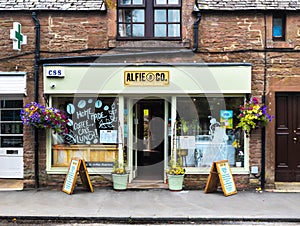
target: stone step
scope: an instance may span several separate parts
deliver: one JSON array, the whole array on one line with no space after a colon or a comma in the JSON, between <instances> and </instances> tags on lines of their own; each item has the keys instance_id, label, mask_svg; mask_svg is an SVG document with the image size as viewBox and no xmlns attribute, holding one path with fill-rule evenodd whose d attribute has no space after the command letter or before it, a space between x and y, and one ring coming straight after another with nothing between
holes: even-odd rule
<instances>
[{"instance_id":1,"label":"stone step","mask_svg":"<svg viewBox=\"0 0 300 226\"><path fill-rule=\"evenodd\" d=\"M275 182L275 190L272 191L276 192L300 192L300 182Z\"/></svg>"},{"instance_id":2,"label":"stone step","mask_svg":"<svg viewBox=\"0 0 300 226\"><path fill-rule=\"evenodd\" d=\"M128 183L127 188L130 189L168 189L168 185L166 184L161 180L134 180L130 183Z\"/></svg>"},{"instance_id":3,"label":"stone step","mask_svg":"<svg viewBox=\"0 0 300 226\"><path fill-rule=\"evenodd\" d=\"M23 179L0 179L0 191L19 190L23 190Z\"/></svg>"}]
</instances>

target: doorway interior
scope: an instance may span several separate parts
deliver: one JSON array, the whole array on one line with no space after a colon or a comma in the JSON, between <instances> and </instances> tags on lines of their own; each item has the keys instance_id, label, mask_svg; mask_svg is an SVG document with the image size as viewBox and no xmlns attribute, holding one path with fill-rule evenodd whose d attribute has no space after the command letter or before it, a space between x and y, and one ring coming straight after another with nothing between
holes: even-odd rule
<instances>
[{"instance_id":1,"label":"doorway interior","mask_svg":"<svg viewBox=\"0 0 300 226\"><path fill-rule=\"evenodd\" d=\"M169 109L166 110L165 100L160 98L150 99L141 99L136 102L133 107L133 133L134 145L133 163L136 167L137 171L134 180L160 181L164 181L164 165L165 155L169 152L165 152L165 147L168 147L169 140L164 138L167 137L166 133L167 123L165 119L168 119L167 115L169 114Z\"/></svg>"}]
</instances>

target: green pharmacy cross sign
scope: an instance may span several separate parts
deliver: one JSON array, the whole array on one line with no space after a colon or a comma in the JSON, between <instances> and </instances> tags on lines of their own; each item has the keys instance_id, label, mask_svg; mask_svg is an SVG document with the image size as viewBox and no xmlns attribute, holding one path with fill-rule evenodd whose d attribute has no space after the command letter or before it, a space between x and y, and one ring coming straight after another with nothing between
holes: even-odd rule
<instances>
[{"instance_id":1,"label":"green pharmacy cross sign","mask_svg":"<svg viewBox=\"0 0 300 226\"><path fill-rule=\"evenodd\" d=\"M13 50L21 50L21 45L23 44L27 44L27 36L23 35L21 32L21 24L17 22L14 22L13 25L13 29L10 30L10 39L13 39Z\"/></svg>"}]
</instances>

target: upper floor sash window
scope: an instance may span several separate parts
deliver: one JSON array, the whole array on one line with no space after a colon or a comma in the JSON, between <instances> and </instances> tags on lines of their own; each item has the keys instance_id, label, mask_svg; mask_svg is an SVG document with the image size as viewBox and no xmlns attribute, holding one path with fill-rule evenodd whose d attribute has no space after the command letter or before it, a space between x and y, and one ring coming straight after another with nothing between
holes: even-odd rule
<instances>
[{"instance_id":1,"label":"upper floor sash window","mask_svg":"<svg viewBox=\"0 0 300 226\"><path fill-rule=\"evenodd\" d=\"M118 38L121 39L177 39L177 40L181 38L181 0L118 0Z\"/></svg>"}]
</instances>

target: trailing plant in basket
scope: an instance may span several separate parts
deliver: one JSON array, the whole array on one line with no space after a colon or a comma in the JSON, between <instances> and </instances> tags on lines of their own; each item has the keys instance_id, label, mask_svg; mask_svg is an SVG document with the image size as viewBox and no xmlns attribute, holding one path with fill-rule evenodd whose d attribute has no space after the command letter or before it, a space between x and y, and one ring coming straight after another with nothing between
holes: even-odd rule
<instances>
[{"instance_id":1,"label":"trailing plant in basket","mask_svg":"<svg viewBox=\"0 0 300 226\"><path fill-rule=\"evenodd\" d=\"M258 102L257 98L253 97L247 102L242 106L240 108L240 114L238 115L238 119L240 120L236 128L240 128L244 130L248 136L251 132L254 129L266 126L269 122L271 122L274 117L274 116L269 115L267 112L266 106Z\"/></svg>"},{"instance_id":2,"label":"trailing plant in basket","mask_svg":"<svg viewBox=\"0 0 300 226\"><path fill-rule=\"evenodd\" d=\"M65 134L68 133L67 125L68 121L68 119L66 115L61 111L60 110L53 107L47 107L39 103L33 102L30 103L25 105L25 106L21 111L20 113L21 119L24 125L27 125L32 126L36 128L40 128L53 129L55 133L61 134Z\"/></svg>"}]
</instances>

